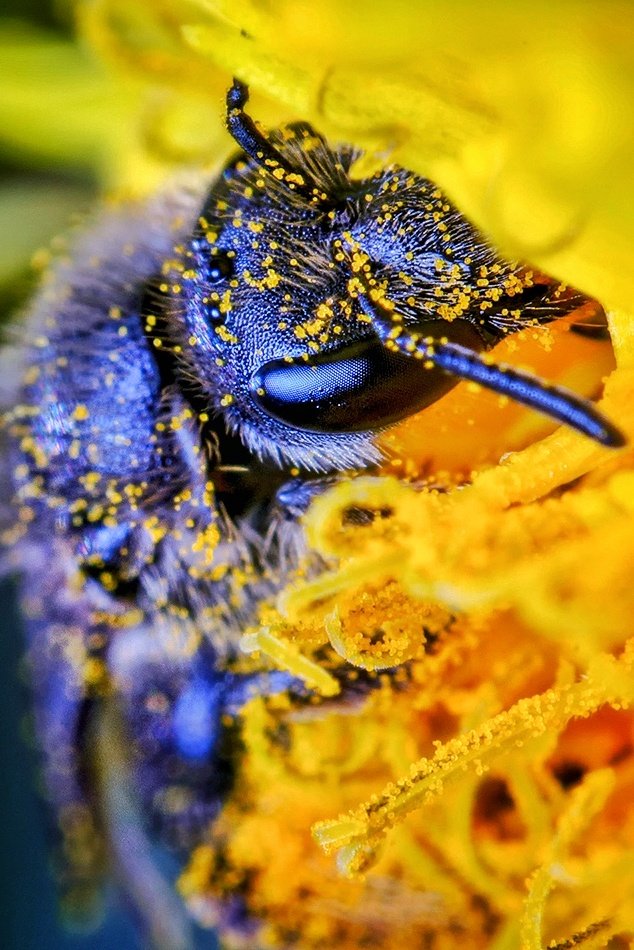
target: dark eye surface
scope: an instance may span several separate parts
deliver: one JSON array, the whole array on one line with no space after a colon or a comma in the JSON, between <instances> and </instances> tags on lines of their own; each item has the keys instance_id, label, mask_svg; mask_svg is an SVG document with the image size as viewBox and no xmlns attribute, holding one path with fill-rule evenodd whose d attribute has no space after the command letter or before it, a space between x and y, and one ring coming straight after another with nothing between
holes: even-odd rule
<instances>
[{"instance_id":1,"label":"dark eye surface","mask_svg":"<svg viewBox=\"0 0 634 950\"><path fill-rule=\"evenodd\" d=\"M234 269L233 260L225 254L221 254L213 257L212 256L207 274L207 279L212 283L218 283L223 280L227 279L233 275Z\"/></svg>"},{"instance_id":2,"label":"dark eye surface","mask_svg":"<svg viewBox=\"0 0 634 950\"><path fill-rule=\"evenodd\" d=\"M205 312L208 320L214 325L218 325L223 323L225 319L225 314L223 314L218 305L214 303L210 303L206 308Z\"/></svg>"},{"instance_id":3,"label":"dark eye surface","mask_svg":"<svg viewBox=\"0 0 634 950\"><path fill-rule=\"evenodd\" d=\"M386 348L378 338L373 337L332 352L314 357L305 362L289 363L283 360L268 361L251 377L251 393L258 405L273 417L300 429L325 432L367 431L387 426L431 404L456 385L457 379L436 368L428 368L423 361ZM482 342L473 328L465 326L460 334L475 347L481 348Z\"/></svg>"}]
</instances>

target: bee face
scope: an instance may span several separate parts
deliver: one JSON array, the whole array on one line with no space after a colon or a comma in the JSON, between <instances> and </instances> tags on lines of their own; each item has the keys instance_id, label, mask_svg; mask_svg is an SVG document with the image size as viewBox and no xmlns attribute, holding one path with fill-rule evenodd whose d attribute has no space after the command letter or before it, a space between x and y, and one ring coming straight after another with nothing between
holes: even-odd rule
<instances>
[{"instance_id":1,"label":"bee face","mask_svg":"<svg viewBox=\"0 0 634 950\"><path fill-rule=\"evenodd\" d=\"M271 442L294 464L335 469L352 461L356 466L374 458L373 435L379 430L440 397L457 381L383 347L359 296L360 285L350 262L351 253L369 259L364 247L380 246L384 260L375 252L372 258L386 283L406 307L414 289L397 262L403 243L387 224L393 215L377 212L385 191L391 187L392 176L387 173L346 192L341 187L337 207L326 213L298 201L290 205L279 189L248 207L248 223L239 216L225 221L218 209L239 208L254 191L259 170L248 165L242 172L233 171L213 189L201 218L206 228L197 232L189 247L195 276L186 288L188 333L203 345L188 352L189 368L202 382L209 375L208 392L215 393L216 405L255 449L271 455ZM483 337L473 325L461 320L453 327L453 335L477 350L483 347ZM345 168L350 154L320 147L321 167ZM446 324L429 309L426 330L446 332ZM426 182L413 192L412 211L425 199Z\"/></svg>"},{"instance_id":2,"label":"bee face","mask_svg":"<svg viewBox=\"0 0 634 950\"><path fill-rule=\"evenodd\" d=\"M329 214L292 192L274 177L264 175L257 163L244 155L233 161L210 191L184 255L182 293L174 303L174 318L168 321L172 338L180 342L182 370L197 379L205 397L255 453L311 469L332 469L365 464L378 458L372 439L376 427L369 418L359 427L341 427L341 433L325 424L328 405L334 398L318 369L319 361L332 361L341 372L343 364L339 354L375 336L359 301L349 293L350 274L343 261L342 247L347 224L359 215L358 202L346 178L354 152L347 148L334 151L302 125L281 135L280 150L300 168L317 167L324 190L338 194L338 207ZM289 413L271 403L272 371L279 367L284 391L293 390ZM293 383L298 371L306 374L303 393ZM341 404L343 392L334 396Z\"/></svg>"},{"instance_id":3,"label":"bee face","mask_svg":"<svg viewBox=\"0 0 634 950\"><path fill-rule=\"evenodd\" d=\"M351 147L332 148L309 126L299 123L264 137L245 113L246 88L235 82L228 95L230 129L243 149L210 190L172 282L176 292L165 311L165 323L182 377L196 380L197 398L223 416L227 424L255 454L310 469L334 470L376 461L375 433L437 400L463 378L472 379L537 407L608 443L617 441L617 431L593 419L579 425L588 404L525 375L498 367L491 371L476 356L511 332L557 318L579 301L565 286L539 276L519 263L502 259L433 183L394 165L365 180L353 178L356 153Z\"/></svg>"}]
</instances>

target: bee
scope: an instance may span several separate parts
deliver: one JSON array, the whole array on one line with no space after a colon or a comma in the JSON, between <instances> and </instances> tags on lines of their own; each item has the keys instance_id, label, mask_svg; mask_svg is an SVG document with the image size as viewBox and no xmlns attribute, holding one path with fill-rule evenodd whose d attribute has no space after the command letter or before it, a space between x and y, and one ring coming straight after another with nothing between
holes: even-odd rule
<instances>
[{"instance_id":1,"label":"bee","mask_svg":"<svg viewBox=\"0 0 634 950\"><path fill-rule=\"evenodd\" d=\"M368 179L353 177L360 151L346 144L335 148L303 121L265 134L245 111L249 89L235 79L227 95L226 124L239 149L213 184L192 176L140 206L110 211L77 239L69 258L59 258L31 307L21 351L23 379L7 425L17 519L7 533L21 578L36 722L49 798L64 836L84 857L65 867L68 893L84 894L103 871L107 853L155 945L188 946L187 925L152 862L148 827L181 855L192 850L218 814L235 778L241 709L250 697L286 691L300 704L307 688L285 673L239 666L238 635L287 582L306 552L301 519L312 499L335 481L381 462L380 433L443 397L459 380L470 380L546 414L608 447L623 445L623 435L592 403L523 371L491 362L485 353L510 333L547 323L575 310L585 298L570 288L500 256L434 184L399 166L386 167ZM342 683L342 701L360 682Z\"/></svg>"}]
</instances>

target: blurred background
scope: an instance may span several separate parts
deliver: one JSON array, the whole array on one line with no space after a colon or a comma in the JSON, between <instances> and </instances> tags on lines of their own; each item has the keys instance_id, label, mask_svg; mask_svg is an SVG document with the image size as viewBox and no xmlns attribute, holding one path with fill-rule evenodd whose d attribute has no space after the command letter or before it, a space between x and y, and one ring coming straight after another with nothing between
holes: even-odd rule
<instances>
[{"instance_id":1,"label":"blurred background","mask_svg":"<svg viewBox=\"0 0 634 950\"><path fill-rule=\"evenodd\" d=\"M49 831L46 812L38 787L37 757L28 717L28 688L20 665L24 646L14 583L6 579L0 583L0 720L2 724L0 747L0 875L2 879L0 907L0 946L9 950L105 950L116 947L126 950L137 946L133 928L123 908L114 911L102 928L94 933L68 934L59 918L54 884L49 865ZM60 163L20 142L19 133L0 137L0 308L3 338L7 337L7 320L27 299L36 279L32 257L66 226L74 214L89 207L97 190L97 176L90 162L80 159L74 163ZM70 17L62 5L43 0L4 0L0 24L3 53L0 69L5 108L21 108L13 83L19 84L20 74L15 59L27 66L29 47L46 37L61 56L72 33Z\"/></svg>"}]
</instances>

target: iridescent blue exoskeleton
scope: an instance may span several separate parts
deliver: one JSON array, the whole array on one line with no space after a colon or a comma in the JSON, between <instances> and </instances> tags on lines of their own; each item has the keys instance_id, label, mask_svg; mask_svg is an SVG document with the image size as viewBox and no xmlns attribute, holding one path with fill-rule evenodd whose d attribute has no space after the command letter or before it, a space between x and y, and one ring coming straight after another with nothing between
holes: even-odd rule
<instances>
[{"instance_id":1,"label":"iridescent blue exoskeleton","mask_svg":"<svg viewBox=\"0 0 634 950\"><path fill-rule=\"evenodd\" d=\"M472 380L547 414L608 446L622 445L621 433L589 402L517 370L492 364L478 355L518 329L554 320L578 307L581 295L497 254L433 183L394 165L365 180L352 175L359 153L350 146L332 148L308 125L299 123L265 135L244 112L248 90L235 81L227 97L227 127L241 149L213 184L189 177L144 205L112 211L75 240L70 257L58 260L33 304L21 353L25 368L16 407L7 415L17 518L8 535L21 574L38 733L43 752L47 788L71 857L83 849L83 860L67 863L67 887L81 894L97 876L106 848L155 945L188 946L187 928L154 862L151 828L177 852L185 853L201 840L233 782L240 710L250 695L288 690L301 704L307 691L283 673L243 668L238 653L239 633L292 574L305 552L300 518L313 497L343 473L379 463L378 433L440 398L461 379ZM342 701L364 685L343 682ZM222 912L241 915L238 898Z\"/></svg>"}]
</instances>

